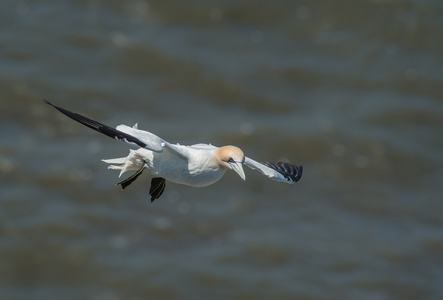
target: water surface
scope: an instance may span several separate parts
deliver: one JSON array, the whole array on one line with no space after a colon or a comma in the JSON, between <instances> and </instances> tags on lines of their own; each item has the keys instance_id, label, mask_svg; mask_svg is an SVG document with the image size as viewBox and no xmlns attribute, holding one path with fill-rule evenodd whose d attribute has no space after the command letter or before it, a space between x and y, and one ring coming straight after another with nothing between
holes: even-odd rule
<instances>
[{"instance_id":1,"label":"water surface","mask_svg":"<svg viewBox=\"0 0 443 300\"><path fill-rule=\"evenodd\" d=\"M437 299L443 298L443 208L441 179L443 175L443 43L442 4L437 1L186 1L37 1L8 1L0 3L0 191L0 299L90 299L94 300L147 299ZM194 188L168 183L164 196L152 204L148 201L149 182L142 177L123 193L115 184L118 173L108 169L99 159L126 156L129 146L112 140L71 121L39 100L44 98L110 125L139 123L139 128L152 131L168 141L186 144L209 142L216 145L235 144L253 159L273 161L286 160L305 166L304 177L295 185L279 184L247 169L245 183L232 172L209 188Z\"/></svg>"}]
</instances>

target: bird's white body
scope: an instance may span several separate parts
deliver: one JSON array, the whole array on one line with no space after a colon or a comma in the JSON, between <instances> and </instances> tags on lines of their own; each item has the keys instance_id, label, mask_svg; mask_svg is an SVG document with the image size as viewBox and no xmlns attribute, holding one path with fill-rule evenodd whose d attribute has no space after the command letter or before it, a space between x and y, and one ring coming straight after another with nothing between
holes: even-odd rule
<instances>
[{"instance_id":1,"label":"bird's white body","mask_svg":"<svg viewBox=\"0 0 443 300\"><path fill-rule=\"evenodd\" d=\"M119 125L116 129L135 137L149 145L151 149L141 148L137 150L130 150L130 154L126 157L114 159L103 160L104 162L117 165L112 165L108 168L121 170L120 175L129 170L138 170L143 167L147 168L153 176L160 177L172 182L198 187L202 187L210 185L219 180L229 168L233 169L239 174L241 178L245 179L245 175L241 165L244 161L244 154L239 148L232 146L227 146L219 148L209 144L198 144L187 146L176 144L172 144L149 132L138 129L137 123L133 128L125 125ZM232 158L232 162L226 163L228 158ZM226 157L225 162L222 161L224 156Z\"/></svg>"},{"instance_id":2,"label":"bird's white body","mask_svg":"<svg viewBox=\"0 0 443 300\"><path fill-rule=\"evenodd\" d=\"M208 145L205 150L200 147L176 145L172 147L182 150L181 152L186 153L187 156L179 155L168 147L161 152L156 152L142 148L135 150L130 150L130 154L126 157L114 159L103 160L104 162L117 165L112 165L108 168L121 170L121 174L127 171L134 170L138 170L144 166L149 170L152 176L165 178L167 180L176 183L198 187L202 187L210 185L216 182L223 176L227 169L220 166L214 158L216 147Z\"/></svg>"}]
</instances>

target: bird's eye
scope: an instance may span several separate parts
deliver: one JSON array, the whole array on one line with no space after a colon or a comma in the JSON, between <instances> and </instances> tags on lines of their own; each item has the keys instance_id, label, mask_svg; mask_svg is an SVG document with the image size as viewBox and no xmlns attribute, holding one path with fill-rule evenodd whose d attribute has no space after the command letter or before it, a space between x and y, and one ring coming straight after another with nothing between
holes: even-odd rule
<instances>
[{"instance_id":1,"label":"bird's eye","mask_svg":"<svg viewBox=\"0 0 443 300\"><path fill-rule=\"evenodd\" d=\"M228 162L230 163L234 163L235 162L232 157L229 157Z\"/></svg>"}]
</instances>

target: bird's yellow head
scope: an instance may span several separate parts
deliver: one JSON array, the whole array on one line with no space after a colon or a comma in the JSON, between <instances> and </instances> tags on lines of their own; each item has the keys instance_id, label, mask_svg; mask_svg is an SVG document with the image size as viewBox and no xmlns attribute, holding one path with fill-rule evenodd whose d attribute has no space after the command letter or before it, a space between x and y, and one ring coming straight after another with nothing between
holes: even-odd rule
<instances>
[{"instance_id":1,"label":"bird's yellow head","mask_svg":"<svg viewBox=\"0 0 443 300\"><path fill-rule=\"evenodd\" d=\"M225 146L221 147L216 150L216 155L219 163L222 167L231 169L235 171L244 181L246 179L245 174L242 165L245 160L245 156L243 152L240 148L234 146L228 145L230 146Z\"/></svg>"}]
</instances>

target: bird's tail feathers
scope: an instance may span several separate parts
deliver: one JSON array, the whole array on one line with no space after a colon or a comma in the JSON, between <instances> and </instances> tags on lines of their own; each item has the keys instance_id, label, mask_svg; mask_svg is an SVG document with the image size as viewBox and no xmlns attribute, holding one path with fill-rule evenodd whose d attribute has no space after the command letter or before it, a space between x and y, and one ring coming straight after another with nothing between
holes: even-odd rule
<instances>
[{"instance_id":1,"label":"bird's tail feathers","mask_svg":"<svg viewBox=\"0 0 443 300\"><path fill-rule=\"evenodd\" d=\"M106 159L102 159L103 162L110 164L124 164L126 162L127 158L128 157L120 157L122 158Z\"/></svg>"}]
</instances>

